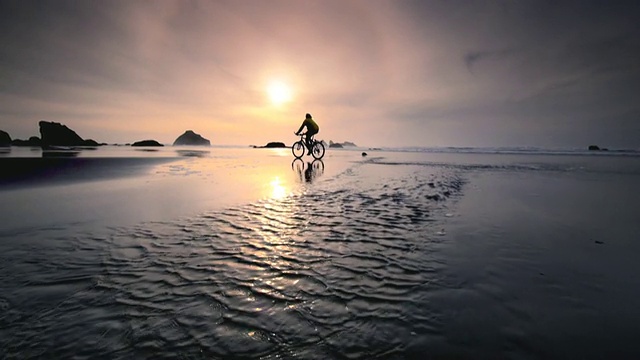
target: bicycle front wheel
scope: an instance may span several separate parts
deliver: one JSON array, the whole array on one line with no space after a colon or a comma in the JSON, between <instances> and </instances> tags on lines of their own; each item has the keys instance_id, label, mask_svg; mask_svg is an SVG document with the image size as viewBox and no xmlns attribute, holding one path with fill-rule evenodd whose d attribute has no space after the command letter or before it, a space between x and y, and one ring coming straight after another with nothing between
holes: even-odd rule
<instances>
[{"instance_id":1,"label":"bicycle front wheel","mask_svg":"<svg viewBox=\"0 0 640 360\"><path fill-rule=\"evenodd\" d=\"M313 144L312 151L312 156L316 159L320 159L324 156L325 152L325 148L322 142L316 142Z\"/></svg>"},{"instance_id":2,"label":"bicycle front wheel","mask_svg":"<svg viewBox=\"0 0 640 360\"><path fill-rule=\"evenodd\" d=\"M296 141L292 146L292 152L295 158L301 158L304 156L306 148L303 142L301 141Z\"/></svg>"}]
</instances>

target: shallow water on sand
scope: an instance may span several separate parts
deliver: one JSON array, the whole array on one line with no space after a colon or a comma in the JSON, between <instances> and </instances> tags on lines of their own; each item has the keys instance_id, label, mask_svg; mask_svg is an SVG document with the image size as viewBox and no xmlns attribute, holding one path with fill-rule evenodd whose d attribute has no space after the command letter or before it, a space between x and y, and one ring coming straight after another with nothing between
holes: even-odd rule
<instances>
[{"instance_id":1,"label":"shallow water on sand","mask_svg":"<svg viewBox=\"0 0 640 360\"><path fill-rule=\"evenodd\" d=\"M235 159L214 169L245 166L251 169L284 168L292 177L268 170L267 192L243 185L252 194L268 195L167 219L99 224L6 227L0 235L0 344L4 357L31 358L232 358L423 358L429 354L435 357L496 358L600 357L603 353L634 354L631 328L640 318L631 298L640 294L633 256L640 248L633 241L640 232L631 210L638 210L638 194L621 199L640 174L637 159L611 159L619 165L586 158L469 156L379 153L362 160L357 153L339 153L305 175L288 158L251 163ZM208 184L225 180L208 177L209 162L178 163L187 172L193 170ZM621 204L624 209L611 214L610 210ZM274 173L281 182L273 185Z\"/></svg>"}]
</instances>

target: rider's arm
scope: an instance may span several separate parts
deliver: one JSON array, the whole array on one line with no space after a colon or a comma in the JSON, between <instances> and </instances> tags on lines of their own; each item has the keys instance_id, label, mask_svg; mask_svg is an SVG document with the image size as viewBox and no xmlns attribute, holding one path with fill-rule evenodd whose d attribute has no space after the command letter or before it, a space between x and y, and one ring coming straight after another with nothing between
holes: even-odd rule
<instances>
[{"instance_id":1,"label":"rider's arm","mask_svg":"<svg viewBox=\"0 0 640 360\"><path fill-rule=\"evenodd\" d=\"M301 125L298 131L296 131L296 135L298 135L302 130L305 127L306 123L306 119Z\"/></svg>"}]
</instances>

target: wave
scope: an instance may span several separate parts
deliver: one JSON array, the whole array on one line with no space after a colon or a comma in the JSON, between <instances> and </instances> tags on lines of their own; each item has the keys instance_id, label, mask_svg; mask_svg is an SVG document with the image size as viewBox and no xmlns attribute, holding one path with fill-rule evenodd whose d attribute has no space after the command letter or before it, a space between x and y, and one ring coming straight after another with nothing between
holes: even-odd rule
<instances>
[{"instance_id":1,"label":"wave","mask_svg":"<svg viewBox=\"0 0 640 360\"><path fill-rule=\"evenodd\" d=\"M393 152L407 152L430 153L449 153L472 154L504 154L527 155L579 155L602 156L640 156L640 150L626 149L599 151L592 151L581 148L565 148L561 149L530 147L383 147L374 149Z\"/></svg>"}]
</instances>

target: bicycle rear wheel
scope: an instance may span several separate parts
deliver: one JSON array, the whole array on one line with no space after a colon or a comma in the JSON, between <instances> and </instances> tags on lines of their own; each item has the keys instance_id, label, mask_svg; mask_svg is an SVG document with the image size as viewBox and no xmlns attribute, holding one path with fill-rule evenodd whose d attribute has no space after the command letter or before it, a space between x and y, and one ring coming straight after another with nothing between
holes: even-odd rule
<instances>
[{"instance_id":1,"label":"bicycle rear wheel","mask_svg":"<svg viewBox=\"0 0 640 360\"><path fill-rule=\"evenodd\" d=\"M316 159L320 159L324 156L325 152L325 148L322 142L316 142L318 141L314 142L312 149L312 156Z\"/></svg>"},{"instance_id":2,"label":"bicycle rear wheel","mask_svg":"<svg viewBox=\"0 0 640 360\"><path fill-rule=\"evenodd\" d=\"M304 156L306 149L305 144L301 141L296 141L292 146L292 152L295 158L301 158Z\"/></svg>"}]
</instances>

